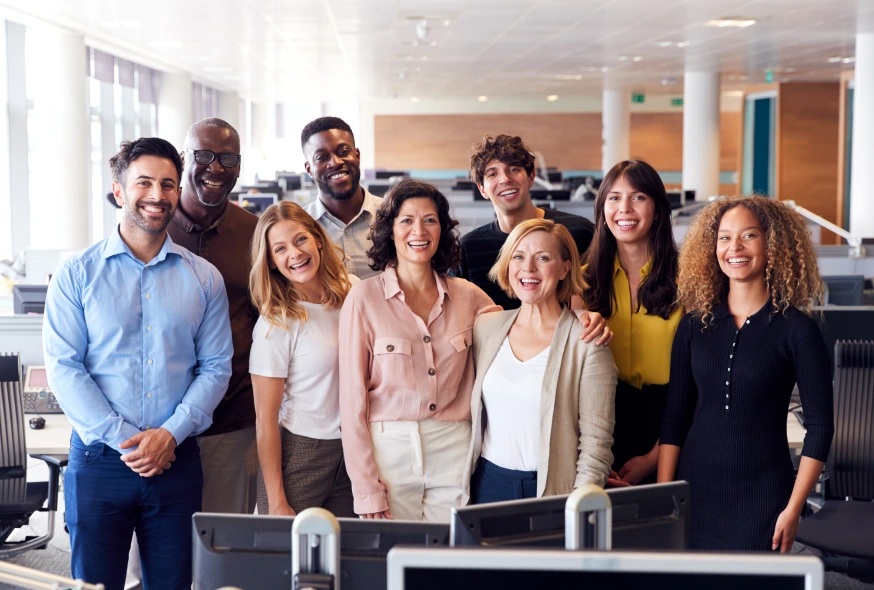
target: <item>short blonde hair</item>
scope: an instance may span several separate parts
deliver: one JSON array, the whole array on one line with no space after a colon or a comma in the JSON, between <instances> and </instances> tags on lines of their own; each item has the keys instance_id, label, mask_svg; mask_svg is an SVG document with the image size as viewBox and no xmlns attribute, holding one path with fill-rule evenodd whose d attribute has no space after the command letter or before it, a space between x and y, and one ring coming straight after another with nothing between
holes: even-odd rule
<instances>
[{"instance_id":1,"label":"short blonde hair","mask_svg":"<svg viewBox=\"0 0 874 590\"><path fill-rule=\"evenodd\" d=\"M581 297L585 286L580 269L580 256L572 236L566 227L553 221L545 219L533 219L522 222L511 232L501 249L497 260L491 269L488 276L492 281L497 283L509 297L516 298L516 294L512 288L509 276L509 268L512 255L523 238L536 231L543 231L553 236L556 241L561 259L570 263L570 269L566 277L557 284L556 291L556 297L560 303L569 304L573 294Z\"/></svg>"},{"instance_id":2,"label":"short blonde hair","mask_svg":"<svg viewBox=\"0 0 874 590\"><path fill-rule=\"evenodd\" d=\"M270 269L270 256L267 235L271 228L280 221L289 220L300 224L321 243L319 268L317 280L325 287L325 295L322 303L333 309L341 308L350 287L348 274L343 264L341 251L333 244L323 228L298 204L288 201L282 201L269 207L260 218L253 236L250 255L252 267L249 278L250 297L257 310L271 325L287 329L286 323L289 318L307 322L307 312L298 302L303 298L290 281L285 278L277 268Z\"/></svg>"}]
</instances>

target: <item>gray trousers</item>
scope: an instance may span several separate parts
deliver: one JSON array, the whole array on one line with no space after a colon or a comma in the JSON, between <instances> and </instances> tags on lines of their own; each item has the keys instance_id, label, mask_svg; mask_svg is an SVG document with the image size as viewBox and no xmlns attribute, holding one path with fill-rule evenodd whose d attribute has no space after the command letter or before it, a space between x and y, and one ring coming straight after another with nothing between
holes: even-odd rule
<instances>
[{"instance_id":1,"label":"gray trousers","mask_svg":"<svg viewBox=\"0 0 874 590\"><path fill-rule=\"evenodd\" d=\"M257 496L258 464L255 427L252 427L217 435L198 437L203 475L202 512L253 514L255 509ZM134 534L129 556L125 590L142 590L142 579L138 545Z\"/></svg>"},{"instance_id":2,"label":"gray trousers","mask_svg":"<svg viewBox=\"0 0 874 590\"><path fill-rule=\"evenodd\" d=\"M292 433L280 426L281 435L282 469L283 483L288 503L296 513L311 507L320 507L328 510L338 517L354 517L351 482L346 471L341 440L319 440ZM259 469L258 482L258 514L268 514L268 499L262 476Z\"/></svg>"}]
</instances>

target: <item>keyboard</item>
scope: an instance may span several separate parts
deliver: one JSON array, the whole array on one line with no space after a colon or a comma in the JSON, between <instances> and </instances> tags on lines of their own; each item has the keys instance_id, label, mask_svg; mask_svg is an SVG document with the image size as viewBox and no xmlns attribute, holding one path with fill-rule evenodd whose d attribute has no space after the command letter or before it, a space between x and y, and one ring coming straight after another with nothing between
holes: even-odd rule
<instances>
[{"instance_id":1,"label":"keyboard","mask_svg":"<svg viewBox=\"0 0 874 590\"><path fill-rule=\"evenodd\" d=\"M38 392L22 392L24 414L64 414L54 395L50 391L42 390Z\"/></svg>"}]
</instances>

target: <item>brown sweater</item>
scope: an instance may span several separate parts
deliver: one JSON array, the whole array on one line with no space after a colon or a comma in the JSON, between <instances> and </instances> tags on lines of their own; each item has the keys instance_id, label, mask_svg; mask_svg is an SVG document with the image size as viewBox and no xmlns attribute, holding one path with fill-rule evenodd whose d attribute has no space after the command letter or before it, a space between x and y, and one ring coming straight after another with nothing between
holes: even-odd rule
<instances>
[{"instance_id":1,"label":"brown sweater","mask_svg":"<svg viewBox=\"0 0 874 590\"><path fill-rule=\"evenodd\" d=\"M581 342L582 326L571 311L564 309L553 336L541 393L541 436L537 475L537 497L565 494L580 486L591 483L604 486L611 466L615 409L614 405L617 371L609 348ZM471 399L472 437L464 479L463 505L469 501L469 482L480 454L486 422L482 401L482 384L487 373L520 310L482 314L475 323L473 336L476 377Z\"/></svg>"}]
</instances>

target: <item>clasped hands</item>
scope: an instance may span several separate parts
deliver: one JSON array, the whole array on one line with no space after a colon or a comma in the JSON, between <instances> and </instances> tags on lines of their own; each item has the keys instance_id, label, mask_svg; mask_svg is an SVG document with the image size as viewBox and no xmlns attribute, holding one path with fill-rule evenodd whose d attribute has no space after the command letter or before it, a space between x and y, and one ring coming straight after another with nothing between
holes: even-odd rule
<instances>
[{"instance_id":1,"label":"clasped hands","mask_svg":"<svg viewBox=\"0 0 874 590\"><path fill-rule=\"evenodd\" d=\"M176 459L175 453L176 443L175 437L167 430L163 428L157 428L140 432L119 445L122 449L138 447L129 453L121 455L121 459L135 472L144 477L150 477L161 474L171 467L171 463Z\"/></svg>"}]
</instances>

